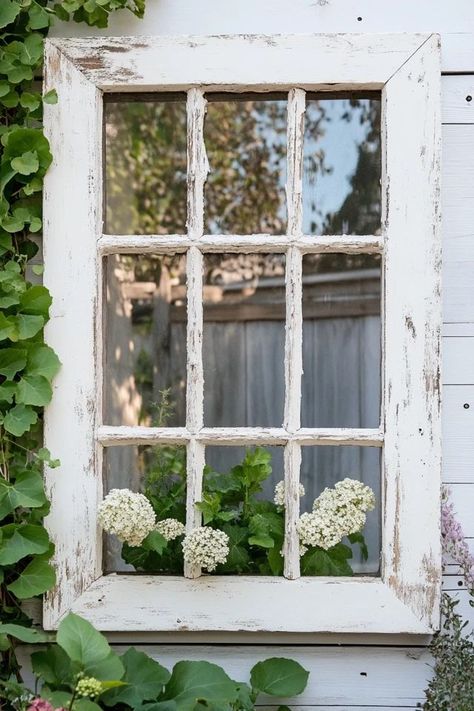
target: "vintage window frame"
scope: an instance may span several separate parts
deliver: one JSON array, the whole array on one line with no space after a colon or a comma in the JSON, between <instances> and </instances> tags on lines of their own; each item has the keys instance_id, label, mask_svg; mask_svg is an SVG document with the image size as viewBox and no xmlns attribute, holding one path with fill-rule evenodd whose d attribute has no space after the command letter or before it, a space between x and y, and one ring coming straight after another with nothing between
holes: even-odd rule
<instances>
[{"instance_id":1,"label":"vintage window frame","mask_svg":"<svg viewBox=\"0 0 474 711\"><path fill-rule=\"evenodd\" d=\"M70 609L82 615L104 631L217 631L429 633L438 628L441 567L440 532L441 429L440 412L441 251L440 246L440 38L434 34L317 34L307 35L54 39L46 41L45 90L57 89L58 105L45 107L44 126L52 148L53 162L45 181L44 228L45 281L54 299L45 339L58 353L63 366L55 381L53 399L45 414L45 442L62 465L60 470L46 470L46 486L53 505L46 523L56 547L57 586L44 600L44 626L52 630ZM186 578L102 573L102 537L97 524L97 506L102 497L102 448L113 444L186 443L188 450L188 511L199 498L205 444L285 444L287 491L296 491L301 444L310 441L312 446L347 444L383 447L381 577L298 578L297 497L287 493L285 577L198 576L200 571L186 570ZM201 406L189 408L189 402L202 402L203 375L199 345L202 338L201 267L202 251L269 251L287 253L287 325L285 368L288 395L282 429L236 428L216 430L203 427ZM102 341L102 257L112 253L181 252L188 247L188 355L187 428L106 427L101 425ZM380 429L299 429L299 403L301 392L301 259L304 252L382 253L383 257L383 335L382 416ZM104 92L188 91L188 135L194 135L188 155L188 234L180 236L116 236L103 234L102 114ZM204 91L288 91L288 151L296 152L295 169L287 175L288 227L286 236L203 236L203 189L207 168L203 141ZM380 90L382 99L382 235L314 237L302 234L301 173L304 91ZM187 526L199 525L198 513L188 516Z\"/></svg>"}]
</instances>

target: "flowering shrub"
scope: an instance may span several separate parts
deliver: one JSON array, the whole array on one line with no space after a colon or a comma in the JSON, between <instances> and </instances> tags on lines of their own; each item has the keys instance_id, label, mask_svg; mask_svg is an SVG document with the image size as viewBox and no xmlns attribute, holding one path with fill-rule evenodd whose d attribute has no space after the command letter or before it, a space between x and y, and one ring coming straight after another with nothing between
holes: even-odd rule
<instances>
[{"instance_id":1,"label":"flowering shrub","mask_svg":"<svg viewBox=\"0 0 474 711\"><path fill-rule=\"evenodd\" d=\"M153 659L131 647L121 657L111 649L105 637L93 628L88 622L71 613L60 624L55 642L43 634L37 641L50 642L46 648L32 653L32 665L36 680L34 692L12 678L0 683L0 698L16 711L100 711L106 709L121 711L139 710L190 711L207 708L252 711L260 693L280 697L292 697L302 693L307 685L308 673L297 661L281 658L271 658L256 664L250 672L250 684L232 680L220 666L203 661L178 661L171 672ZM13 638L18 631L0 624L0 634L7 631Z\"/></svg>"},{"instance_id":2,"label":"flowering shrub","mask_svg":"<svg viewBox=\"0 0 474 711\"><path fill-rule=\"evenodd\" d=\"M185 460L179 448L166 447L159 450L149 464L143 494L135 494L126 489L112 491L100 506L99 519L105 531L116 534L123 543L122 554L125 561L134 565L138 570L174 574L183 572L183 560L209 573L282 575L285 516L285 485L282 480L275 487L273 502L262 499L264 483L272 472L270 452L262 448L247 451L243 461L223 475L206 467L203 477L203 496L197 506L202 513L203 525L185 536L184 520L186 508ZM375 508L374 492L361 482L347 478L330 488L326 488L313 503L313 512L301 515L298 525L303 575L351 575L350 559L353 551L343 540L360 545L364 558L368 555L362 532L366 522L366 512ZM304 496L304 487L300 484L299 495Z\"/></svg>"},{"instance_id":3,"label":"flowering shrub","mask_svg":"<svg viewBox=\"0 0 474 711\"><path fill-rule=\"evenodd\" d=\"M474 643L472 634L466 632L467 623L456 610L459 601L444 593L442 597L442 610L443 622L441 631L433 638L430 649L435 662L433 676L426 691L426 700L423 707L424 711L474 711ZM461 526L455 517L453 505L449 500L449 490L444 489L442 497L441 522L442 544L444 560L451 558L459 567L470 596L474 599L474 556L471 555ZM470 606L474 606L472 599Z\"/></svg>"},{"instance_id":4,"label":"flowering shrub","mask_svg":"<svg viewBox=\"0 0 474 711\"><path fill-rule=\"evenodd\" d=\"M107 532L115 534L120 541L125 542L132 546L139 546L147 536L155 528L156 518L153 508L146 497L139 493L134 493L127 489L112 489L100 504L98 511L99 522Z\"/></svg>"}]
</instances>

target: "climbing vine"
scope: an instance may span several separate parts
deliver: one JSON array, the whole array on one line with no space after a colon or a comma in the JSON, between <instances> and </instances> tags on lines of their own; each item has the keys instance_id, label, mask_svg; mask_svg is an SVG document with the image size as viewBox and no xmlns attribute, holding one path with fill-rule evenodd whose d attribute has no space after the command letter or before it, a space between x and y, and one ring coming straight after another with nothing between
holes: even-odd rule
<instances>
[{"instance_id":1,"label":"climbing vine","mask_svg":"<svg viewBox=\"0 0 474 711\"><path fill-rule=\"evenodd\" d=\"M52 159L48 142L42 132L42 112L44 103L56 103L56 91L41 94L41 79L44 41L55 18L83 22L91 26L106 27L111 12L126 8L139 17L143 17L145 0L62 0L56 3L45 0L1 0L0 7L0 399L0 623L11 625L8 629L27 628L32 624L22 605L24 600L43 593L54 585L55 573L50 561L54 551L42 521L50 506L43 486L42 469L46 461L51 468L59 465L42 446L42 408L49 403L52 395L51 383L60 366L59 359L51 348L44 343L43 330L49 316L51 297L39 280L42 272L38 236L41 231L41 196L43 179ZM0 634L0 652L2 656L0 679L8 679L19 672L11 635ZM26 637L19 629L20 639Z\"/></svg>"}]
</instances>

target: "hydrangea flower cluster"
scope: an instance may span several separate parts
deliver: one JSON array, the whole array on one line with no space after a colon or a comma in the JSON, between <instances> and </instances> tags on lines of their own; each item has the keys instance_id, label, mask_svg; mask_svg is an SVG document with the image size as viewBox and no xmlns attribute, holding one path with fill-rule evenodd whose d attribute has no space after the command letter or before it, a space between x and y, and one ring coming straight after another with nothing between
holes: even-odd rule
<instances>
[{"instance_id":1,"label":"hydrangea flower cluster","mask_svg":"<svg viewBox=\"0 0 474 711\"><path fill-rule=\"evenodd\" d=\"M456 519L453 505L449 500L449 491L445 488L442 493L441 520L442 546L444 555L451 557L460 567L465 579L466 587L474 593L474 557L471 553L465 539L463 530L460 524Z\"/></svg>"},{"instance_id":2,"label":"hydrangea flower cluster","mask_svg":"<svg viewBox=\"0 0 474 711\"><path fill-rule=\"evenodd\" d=\"M172 518L168 518L157 522L156 526L156 530L168 541L172 541L179 537L185 533L185 525L176 519Z\"/></svg>"},{"instance_id":3,"label":"hydrangea flower cluster","mask_svg":"<svg viewBox=\"0 0 474 711\"><path fill-rule=\"evenodd\" d=\"M155 528L156 518L153 508L147 498L142 494L133 492L128 489L112 489L100 504L98 511L98 520L105 531L116 535L118 539L132 546L139 546L150 532Z\"/></svg>"},{"instance_id":4,"label":"hydrangea flower cluster","mask_svg":"<svg viewBox=\"0 0 474 711\"><path fill-rule=\"evenodd\" d=\"M274 502L277 506L284 507L285 505L285 484L284 479L276 484L274 492ZM305 490L303 484L299 483L299 495L301 499L305 494Z\"/></svg>"},{"instance_id":5,"label":"hydrangea flower cluster","mask_svg":"<svg viewBox=\"0 0 474 711\"><path fill-rule=\"evenodd\" d=\"M302 546L316 546L327 550L336 545L346 536L360 531L366 523L366 512L372 510L375 506L375 496L371 488L356 480L347 478L336 484L334 488L326 488L314 502L312 513L303 513L298 522L298 532Z\"/></svg>"},{"instance_id":6,"label":"hydrangea flower cluster","mask_svg":"<svg viewBox=\"0 0 474 711\"><path fill-rule=\"evenodd\" d=\"M102 691L102 683L94 677L84 677L77 682L76 689L76 694L81 697L85 697L94 698L99 695Z\"/></svg>"},{"instance_id":7,"label":"hydrangea flower cluster","mask_svg":"<svg viewBox=\"0 0 474 711\"><path fill-rule=\"evenodd\" d=\"M229 551L229 537L225 532L204 526L196 528L190 533L186 535L182 544L185 562L191 565L200 567L209 572L213 572L216 568L218 564L222 564L226 562Z\"/></svg>"}]
</instances>

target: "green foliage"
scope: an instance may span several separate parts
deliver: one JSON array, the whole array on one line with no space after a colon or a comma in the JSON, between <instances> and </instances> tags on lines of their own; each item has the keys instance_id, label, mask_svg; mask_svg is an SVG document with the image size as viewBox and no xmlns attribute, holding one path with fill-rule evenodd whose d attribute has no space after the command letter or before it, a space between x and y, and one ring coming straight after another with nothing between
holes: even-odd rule
<instances>
[{"instance_id":1,"label":"green foliage","mask_svg":"<svg viewBox=\"0 0 474 711\"><path fill-rule=\"evenodd\" d=\"M0 627L0 635L9 635L26 642L50 642L46 648L32 654L32 666L36 679L36 687L41 688L41 698L47 699L55 707L67 708L71 711L98 711L105 709L147 711L201 711L211 708L233 711L253 709L260 693L281 697L295 696L304 692L309 674L298 662L281 658L273 658L256 664L251 671L251 686L231 679L221 667L204 661L178 661L171 672L144 653L131 648L120 657L110 649L107 640L86 621L71 613L60 624L55 642L51 637L23 627L12 625ZM1 698L31 700L35 694L10 679L0 684ZM90 690L87 695L81 695L84 689Z\"/></svg>"},{"instance_id":2,"label":"green foliage","mask_svg":"<svg viewBox=\"0 0 474 711\"><path fill-rule=\"evenodd\" d=\"M282 575L284 566L282 551L284 540L285 517L283 507L262 498L265 484L272 473L271 453L264 448L248 449L243 460L226 473L219 473L206 466L204 471L202 500L196 505L202 513L204 525L224 531L229 538L229 552L226 562L217 567L216 574ZM184 523L185 518L186 476L185 450L181 447L157 447L143 454L142 470L146 472L144 491L159 519L175 518ZM160 534L152 532L139 547L122 546L122 556L126 562L133 565L137 570L156 573L178 574L182 572L183 560L181 544L182 538L167 542ZM351 576L352 570L349 562L353 553L349 546L340 543L327 551L320 548L311 548L301 557L303 575ZM350 536L348 542L361 546L362 552L366 554L365 539L361 532Z\"/></svg>"},{"instance_id":3,"label":"green foliage","mask_svg":"<svg viewBox=\"0 0 474 711\"><path fill-rule=\"evenodd\" d=\"M468 622L463 620L461 616L456 610L459 601L451 598L445 593L442 597L442 603L443 625L441 631L434 637L430 646L430 650L435 662L434 673L426 691L426 700L423 707L424 711L474 711L474 643L471 635L467 634L466 629Z\"/></svg>"},{"instance_id":4,"label":"green foliage","mask_svg":"<svg viewBox=\"0 0 474 711\"><path fill-rule=\"evenodd\" d=\"M112 11L124 8L139 16L143 15L145 0L0 0L0 376L0 598L2 602L0 610L0 680L9 685L0 696L10 700L17 692L12 676L19 678L19 668L14 652L15 641L38 642L44 639L31 625L21 606L21 600L44 593L54 585L55 573L49 561L54 551L42 522L50 507L43 488L42 472L45 463L52 468L59 465L41 445L42 408L49 403L52 393L51 382L60 367L58 356L43 341L43 329L49 317L51 298L46 288L27 279L27 269L38 248L34 235L42 228L41 193L44 177L52 159L48 142L41 128L43 104L55 104L58 99L55 89L42 96L38 88L38 79L41 75L44 41L54 18L71 19L104 28ZM112 663L122 670L120 661L102 660L103 674ZM31 265L33 274L42 274L41 265ZM83 702L81 711L91 711Z\"/></svg>"}]
</instances>

